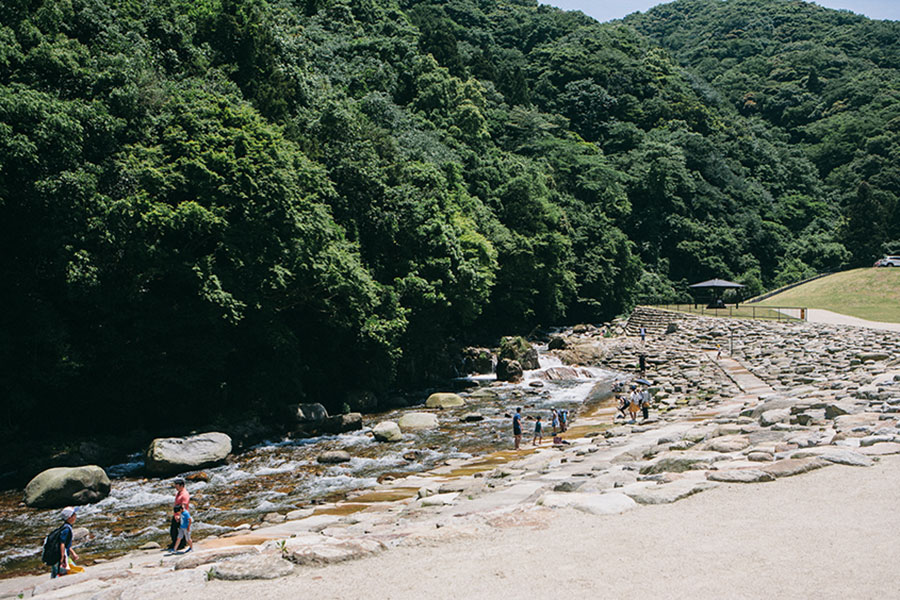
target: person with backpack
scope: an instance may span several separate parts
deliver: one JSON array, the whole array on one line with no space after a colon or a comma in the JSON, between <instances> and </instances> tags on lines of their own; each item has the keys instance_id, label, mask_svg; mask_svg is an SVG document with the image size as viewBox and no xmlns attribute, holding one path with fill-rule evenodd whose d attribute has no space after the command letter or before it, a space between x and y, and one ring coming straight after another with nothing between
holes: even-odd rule
<instances>
[{"instance_id":1,"label":"person with backpack","mask_svg":"<svg viewBox=\"0 0 900 600\"><path fill-rule=\"evenodd\" d=\"M42 561L46 564L51 566L51 579L67 574L69 569L68 556L78 560L78 555L72 548L74 534L73 525L76 519L76 510L70 506L61 510L62 525L53 531L45 538L42 556Z\"/></svg>"}]
</instances>

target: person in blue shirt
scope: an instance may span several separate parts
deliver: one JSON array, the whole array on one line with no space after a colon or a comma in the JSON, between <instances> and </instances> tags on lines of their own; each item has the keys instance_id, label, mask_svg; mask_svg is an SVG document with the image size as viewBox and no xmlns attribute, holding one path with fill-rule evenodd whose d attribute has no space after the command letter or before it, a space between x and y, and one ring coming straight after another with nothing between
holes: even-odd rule
<instances>
[{"instance_id":1,"label":"person in blue shirt","mask_svg":"<svg viewBox=\"0 0 900 600\"><path fill-rule=\"evenodd\" d=\"M73 535L73 525L76 519L76 510L71 507L67 507L61 510L61 516L64 522L62 531L60 533L60 562L51 566L51 578L55 578L62 575L66 575L69 567L68 562L69 555L74 559L79 559L78 554L72 549Z\"/></svg>"},{"instance_id":2,"label":"person in blue shirt","mask_svg":"<svg viewBox=\"0 0 900 600\"><path fill-rule=\"evenodd\" d=\"M184 506L179 504L174 507L174 518L179 519L179 524L178 535L174 547L178 548L181 541L183 539L187 542L188 548L184 552L191 552L193 547L191 538L192 518L189 511L185 510Z\"/></svg>"}]
</instances>

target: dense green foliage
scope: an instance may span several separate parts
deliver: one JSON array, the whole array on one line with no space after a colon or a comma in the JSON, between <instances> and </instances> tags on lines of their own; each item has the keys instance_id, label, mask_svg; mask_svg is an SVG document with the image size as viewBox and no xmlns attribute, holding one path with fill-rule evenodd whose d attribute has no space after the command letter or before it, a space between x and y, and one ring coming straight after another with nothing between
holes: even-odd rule
<instances>
[{"instance_id":1,"label":"dense green foliage","mask_svg":"<svg viewBox=\"0 0 900 600\"><path fill-rule=\"evenodd\" d=\"M446 375L454 348L469 341L570 321L607 319L628 308L638 296L676 297L686 283L713 276L742 280L754 291L845 263L849 256L866 261L897 228L896 30L845 14L801 8L792 22L793 3L758 0L734 11L742 15L784 5L786 28L817 28L802 15L823 15L847 41L861 41L844 26L894 37L875 51L861 42L855 54L825 48L831 41L807 39L810 51L786 50L784 39L753 47L735 60L714 53L735 51L714 33L692 48L689 26L650 16L634 25L664 41L691 72L637 30L521 0L11 0L0 4L0 373L7 432L41 422L38 415L72 406L76 425L99 428L127 419L155 427L171 421L181 405L195 423L251 411L266 414L291 401L322 401L332 409L399 384L416 384ZM816 55L816 75L800 61L781 77L756 67L752 91L741 77L752 65ZM737 3L692 1L672 4L672 13L708 3L728 8ZM811 98L793 98L801 79ZM716 27L713 17L696 27Z\"/></svg>"},{"instance_id":2,"label":"dense green foliage","mask_svg":"<svg viewBox=\"0 0 900 600\"><path fill-rule=\"evenodd\" d=\"M668 48L680 63L694 70L720 92L728 104L752 122L760 122L794 144L816 167L821 186L817 196L789 198L782 210L788 218L805 222L818 229L822 228L808 211L825 202L840 210L839 237L858 266L869 266L881 253L900 251L900 21L875 21L844 11L834 11L803 2L783 0L679 0L629 18L627 22ZM796 248L805 261L810 246Z\"/></svg>"}]
</instances>

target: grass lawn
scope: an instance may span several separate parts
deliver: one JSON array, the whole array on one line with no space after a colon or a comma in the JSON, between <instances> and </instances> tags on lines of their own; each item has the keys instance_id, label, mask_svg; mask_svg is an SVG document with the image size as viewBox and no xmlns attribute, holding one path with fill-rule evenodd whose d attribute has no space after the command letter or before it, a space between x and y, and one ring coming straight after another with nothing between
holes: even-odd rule
<instances>
[{"instance_id":1,"label":"grass lawn","mask_svg":"<svg viewBox=\"0 0 900 600\"><path fill-rule=\"evenodd\" d=\"M822 309L873 321L892 322L900 322L900 268L862 268L830 275L802 285L772 297L757 304L757 306L773 305L782 306L800 306Z\"/></svg>"}]
</instances>

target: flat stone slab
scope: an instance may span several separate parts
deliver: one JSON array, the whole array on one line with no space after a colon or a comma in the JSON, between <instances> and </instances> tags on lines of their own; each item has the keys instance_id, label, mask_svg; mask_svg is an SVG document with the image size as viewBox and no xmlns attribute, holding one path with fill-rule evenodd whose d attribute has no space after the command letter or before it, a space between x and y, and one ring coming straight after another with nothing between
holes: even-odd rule
<instances>
[{"instance_id":1,"label":"flat stone slab","mask_svg":"<svg viewBox=\"0 0 900 600\"><path fill-rule=\"evenodd\" d=\"M871 458L859 452L845 448L827 447L823 448L805 449L791 454L791 458L799 458L818 457L836 464L865 467L871 466L875 463Z\"/></svg>"},{"instance_id":2,"label":"flat stone slab","mask_svg":"<svg viewBox=\"0 0 900 600\"><path fill-rule=\"evenodd\" d=\"M655 474L666 472L679 473L690 470L704 469L710 466L717 460L722 460L723 456L721 453L705 451L683 451L679 452L666 452L661 454L655 459L641 468L640 473L644 475Z\"/></svg>"},{"instance_id":3,"label":"flat stone slab","mask_svg":"<svg viewBox=\"0 0 900 600\"><path fill-rule=\"evenodd\" d=\"M759 469L732 469L720 471L711 471L707 473L707 478L712 481L731 483L753 483L773 481L775 476Z\"/></svg>"},{"instance_id":4,"label":"flat stone slab","mask_svg":"<svg viewBox=\"0 0 900 600\"><path fill-rule=\"evenodd\" d=\"M550 508L569 508L596 515L605 515L620 514L635 508L639 505L630 497L622 493L614 492L597 494L573 492L573 493L547 493L539 500L537 504Z\"/></svg>"},{"instance_id":5,"label":"flat stone slab","mask_svg":"<svg viewBox=\"0 0 900 600\"><path fill-rule=\"evenodd\" d=\"M231 559L216 564L211 571L211 576L216 579L229 580L267 580L279 578L290 574L294 569L294 565L277 554L268 553L247 556Z\"/></svg>"},{"instance_id":6,"label":"flat stone slab","mask_svg":"<svg viewBox=\"0 0 900 600\"><path fill-rule=\"evenodd\" d=\"M871 456L896 454L900 454L900 443L894 442L883 442L881 443L877 443L866 447L862 447L859 449L860 453Z\"/></svg>"},{"instance_id":7,"label":"flat stone slab","mask_svg":"<svg viewBox=\"0 0 900 600\"><path fill-rule=\"evenodd\" d=\"M358 538L338 539L325 536L312 536L308 535L285 540L283 546L281 542L267 544L267 548L273 548L279 551L284 558L298 565L320 566L357 559L385 550L385 545L376 540L368 538Z\"/></svg>"},{"instance_id":8,"label":"flat stone slab","mask_svg":"<svg viewBox=\"0 0 900 600\"><path fill-rule=\"evenodd\" d=\"M804 473L827 466L832 463L821 458L801 458L799 459L791 458L779 460L769 465L761 467L761 469L777 478L788 477Z\"/></svg>"},{"instance_id":9,"label":"flat stone slab","mask_svg":"<svg viewBox=\"0 0 900 600\"><path fill-rule=\"evenodd\" d=\"M656 485L639 490L627 491L624 493L638 503L647 505L664 504L669 504L703 491L717 487L714 483L703 481L680 480L660 485Z\"/></svg>"},{"instance_id":10,"label":"flat stone slab","mask_svg":"<svg viewBox=\"0 0 900 600\"><path fill-rule=\"evenodd\" d=\"M256 546L237 546L213 550L203 551L195 551L177 560L174 565L174 570L192 569L202 565L221 561L239 556L245 555L258 554L259 552Z\"/></svg>"},{"instance_id":11,"label":"flat stone slab","mask_svg":"<svg viewBox=\"0 0 900 600\"><path fill-rule=\"evenodd\" d=\"M459 495L458 491L449 493L442 493L424 497L420 501L420 505L424 507L431 506L440 506L452 504L456 500Z\"/></svg>"},{"instance_id":12,"label":"flat stone slab","mask_svg":"<svg viewBox=\"0 0 900 600\"><path fill-rule=\"evenodd\" d=\"M750 446L750 440L747 436L737 435L727 435L715 438L706 442L702 445L701 449L721 453L727 453L738 452Z\"/></svg>"}]
</instances>

